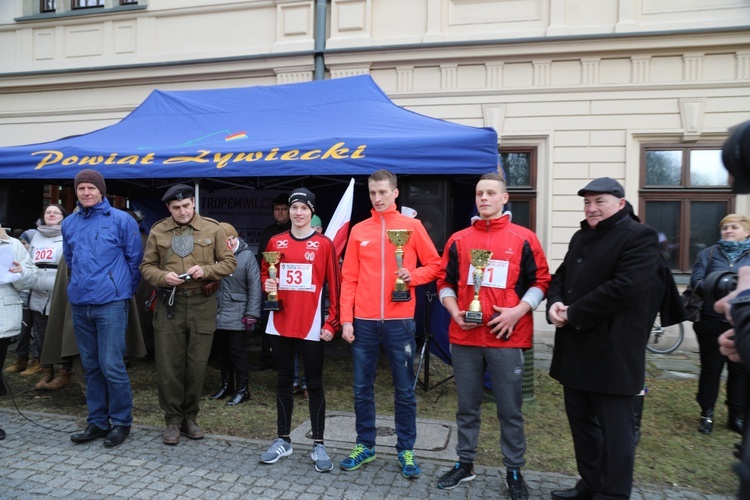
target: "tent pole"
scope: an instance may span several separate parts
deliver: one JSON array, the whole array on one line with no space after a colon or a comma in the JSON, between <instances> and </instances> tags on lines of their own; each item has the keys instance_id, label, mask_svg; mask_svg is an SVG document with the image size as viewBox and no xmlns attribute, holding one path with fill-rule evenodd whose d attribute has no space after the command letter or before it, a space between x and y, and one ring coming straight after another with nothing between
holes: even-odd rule
<instances>
[{"instance_id":1,"label":"tent pole","mask_svg":"<svg viewBox=\"0 0 750 500\"><path fill-rule=\"evenodd\" d=\"M314 80L323 80L325 77L325 68L324 55L326 36L327 10L327 0L316 0L316 9L314 35Z\"/></svg>"},{"instance_id":2,"label":"tent pole","mask_svg":"<svg viewBox=\"0 0 750 500\"><path fill-rule=\"evenodd\" d=\"M200 214L200 180L197 179L193 182L195 182L194 194L195 200L195 209L198 214Z\"/></svg>"}]
</instances>

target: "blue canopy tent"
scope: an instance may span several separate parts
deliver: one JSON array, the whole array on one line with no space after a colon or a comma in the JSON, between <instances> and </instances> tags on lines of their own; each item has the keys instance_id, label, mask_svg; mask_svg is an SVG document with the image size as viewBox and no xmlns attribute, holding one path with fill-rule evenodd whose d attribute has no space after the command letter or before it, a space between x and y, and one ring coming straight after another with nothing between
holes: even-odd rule
<instances>
[{"instance_id":1,"label":"blue canopy tent","mask_svg":"<svg viewBox=\"0 0 750 500\"><path fill-rule=\"evenodd\" d=\"M284 85L184 91L155 91L137 108L118 123L90 133L44 143L0 148L0 179L71 179L83 168L99 169L107 179L139 179L296 176L366 175L382 167L399 174L481 174L495 169L498 161L496 132L489 128L474 128L420 115L396 106L368 75L347 78Z\"/></svg>"},{"instance_id":2,"label":"blue canopy tent","mask_svg":"<svg viewBox=\"0 0 750 500\"><path fill-rule=\"evenodd\" d=\"M378 169L385 168L397 174L428 175L477 175L496 170L498 164L497 135L492 128L475 128L420 115L395 105L368 75L285 85L182 91L155 91L136 109L118 123L89 133L49 142L0 148L0 181L13 180L70 183L80 169L89 168L101 171L110 187L120 180L127 181L128 191L164 179L161 186L179 181L228 182L238 186L260 188L279 187L281 178L305 178L313 180L338 177L347 181L352 176L366 176ZM432 321L436 354L446 361L450 359L447 343L446 321ZM159 206L158 197L151 194L141 197L141 206L146 206L146 197ZM134 192L128 192L132 199L138 199ZM429 308L437 313L442 306Z\"/></svg>"}]
</instances>

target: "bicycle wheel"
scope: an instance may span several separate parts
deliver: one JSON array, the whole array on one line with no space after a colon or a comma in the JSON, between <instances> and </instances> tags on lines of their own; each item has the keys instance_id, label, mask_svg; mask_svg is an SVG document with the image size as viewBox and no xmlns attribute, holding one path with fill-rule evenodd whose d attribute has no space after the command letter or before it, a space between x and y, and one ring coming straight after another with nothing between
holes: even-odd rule
<instances>
[{"instance_id":1,"label":"bicycle wheel","mask_svg":"<svg viewBox=\"0 0 750 500\"><path fill-rule=\"evenodd\" d=\"M650 334L646 348L649 351L656 354L670 354L679 348L684 338L684 327L682 323L665 327L661 326L659 317L657 317Z\"/></svg>"}]
</instances>

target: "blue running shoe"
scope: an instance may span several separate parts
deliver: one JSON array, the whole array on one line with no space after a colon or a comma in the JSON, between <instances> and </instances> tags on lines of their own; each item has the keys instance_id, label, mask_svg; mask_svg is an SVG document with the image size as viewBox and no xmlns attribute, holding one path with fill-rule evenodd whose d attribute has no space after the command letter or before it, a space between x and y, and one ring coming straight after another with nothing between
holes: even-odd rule
<instances>
[{"instance_id":1,"label":"blue running shoe","mask_svg":"<svg viewBox=\"0 0 750 500\"><path fill-rule=\"evenodd\" d=\"M355 470L359 468L364 464L371 462L376 459L375 447L369 448L359 443L358 442L352 451L347 458L346 458L340 463L340 467L342 470L349 471Z\"/></svg>"},{"instance_id":2,"label":"blue running shoe","mask_svg":"<svg viewBox=\"0 0 750 500\"><path fill-rule=\"evenodd\" d=\"M414 455L412 450L402 450L398 455L399 462L401 466L402 470L402 477L409 479L415 479L421 476L421 470L417 464L416 464Z\"/></svg>"}]
</instances>

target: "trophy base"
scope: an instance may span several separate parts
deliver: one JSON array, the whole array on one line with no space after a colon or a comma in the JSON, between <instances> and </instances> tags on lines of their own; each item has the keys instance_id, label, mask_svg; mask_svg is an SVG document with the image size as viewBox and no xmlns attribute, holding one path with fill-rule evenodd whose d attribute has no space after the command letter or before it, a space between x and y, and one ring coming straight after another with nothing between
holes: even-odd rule
<instances>
[{"instance_id":1,"label":"trophy base","mask_svg":"<svg viewBox=\"0 0 750 500\"><path fill-rule=\"evenodd\" d=\"M268 311L280 311L282 310L282 306L281 301L269 301L267 300L263 302L263 310Z\"/></svg>"},{"instance_id":2,"label":"trophy base","mask_svg":"<svg viewBox=\"0 0 750 500\"><path fill-rule=\"evenodd\" d=\"M394 302L407 302L411 300L410 290L405 290L403 291L393 291L392 294L391 301Z\"/></svg>"},{"instance_id":3,"label":"trophy base","mask_svg":"<svg viewBox=\"0 0 750 500\"><path fill-rule=\"evenodd\" d=\"M469 311L471 310L465 312L464 322L468 323L477 324L482 324L483 313L480 311Z\"/></svg>"}]
</instances>

